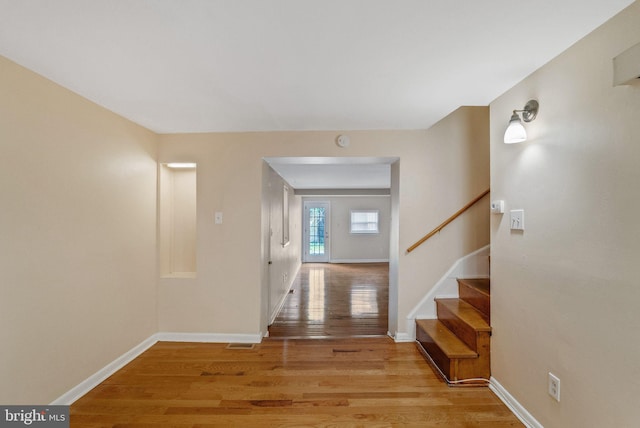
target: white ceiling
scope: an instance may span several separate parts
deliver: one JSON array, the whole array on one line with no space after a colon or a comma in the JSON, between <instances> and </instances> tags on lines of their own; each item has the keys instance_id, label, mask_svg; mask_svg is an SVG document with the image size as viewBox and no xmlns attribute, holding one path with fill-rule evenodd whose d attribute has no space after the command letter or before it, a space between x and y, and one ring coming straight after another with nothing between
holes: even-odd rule
<instances>
[{"instance_id":1,"label":"white ceiling","mask_svg":"<svg viewBox=\"0 0 640 428\"><path fill-rule=\"evenodd\" d=\"M0 54L147 128L160 133L224 131L396 129L425 129L461 105L485 105L629 4L633 0L321 0L0 0Z\"/></svg>"},{"instance_id":2,"label":"white ceiling","mask_svg":"<svg viewBox=\"0 0 640 428\"><path fill-rule=\"evenodd\" d=\"M321 0L0 0L0 54L157 133L236 131L394 129L426 129L461 105L485 105L632 2L628 0ZM389 160L367 159L344 161L327 158L297 159L270 159L270 163L295 189L389 188Z\"/></svg>"}]
</instances>

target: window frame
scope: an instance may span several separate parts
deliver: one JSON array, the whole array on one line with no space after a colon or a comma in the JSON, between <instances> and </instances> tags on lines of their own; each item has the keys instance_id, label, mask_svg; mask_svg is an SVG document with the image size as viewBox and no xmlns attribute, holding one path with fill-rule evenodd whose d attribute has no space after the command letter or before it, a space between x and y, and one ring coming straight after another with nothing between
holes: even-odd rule
<instances>
[{"instance_id":1,"label":"window frame","mask_svg":"<svg viewBox=\"0 0 640 428\"><path fill-rule=\"evenodd\" d=\"M349 224L349 228L350 234L359 235L371 235L380 234L380 210L376 209L351 209L350 212ZM354 230L354 225L368 225L374 222L368 221L362 221L354 223L354 214L372 214L375 213L375 230L365 229Z\"/></svg>"}]
</instances>

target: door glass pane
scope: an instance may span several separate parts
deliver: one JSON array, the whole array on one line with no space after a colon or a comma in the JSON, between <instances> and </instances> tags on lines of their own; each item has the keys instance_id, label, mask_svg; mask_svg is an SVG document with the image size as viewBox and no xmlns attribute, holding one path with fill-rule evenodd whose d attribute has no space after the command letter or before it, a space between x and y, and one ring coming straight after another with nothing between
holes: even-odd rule
<instances>
[{"instance_id":1,"label":"door glass pane","mask_svg":"<svg viewBox=\"0 0 640 428\"><path fill-rule=\"evenodd\" d=\"M309 209L309 244L308 255L325 255L325 208L321 207L313 207Z\"/></svg>"}]
</instances>

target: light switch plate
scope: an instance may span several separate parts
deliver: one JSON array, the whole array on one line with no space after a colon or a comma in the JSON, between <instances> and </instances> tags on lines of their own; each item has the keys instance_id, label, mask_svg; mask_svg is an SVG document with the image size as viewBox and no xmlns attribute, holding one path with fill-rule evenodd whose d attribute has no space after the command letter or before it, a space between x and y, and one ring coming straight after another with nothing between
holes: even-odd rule
<instances>
[{"instance_id":1,"label":"light switch plate","mask_svg":"<svg viewBox=\"0 0 640 428\"><path fill-rule=\"evenodd\" d=\"M524 210L522 209L518 209L516 210L511 210L510 213L510 229L513 230L517 230L524 231Z\"/></svg>"},{"instance_id":2,"label":"light switch plate","mask_svg":"<svg viewBox=\"0 0 640 428\"><path fill-rule=\"evenodd\" d=\"M555 375L549 372L548 375L548 391L549 395L553 397L556 401L560 402L560 379Z\"/></svg>"},{"instance_id":3,"label":"light switch plate","mask_svg":"<svg viewBox=\"0 0 640 428\"><path fill-rule=\"evenodd\" d=\"M222 224L223 217L223 213L221 212L215 212L215 224Z\"/></svg>"}]
</instances>

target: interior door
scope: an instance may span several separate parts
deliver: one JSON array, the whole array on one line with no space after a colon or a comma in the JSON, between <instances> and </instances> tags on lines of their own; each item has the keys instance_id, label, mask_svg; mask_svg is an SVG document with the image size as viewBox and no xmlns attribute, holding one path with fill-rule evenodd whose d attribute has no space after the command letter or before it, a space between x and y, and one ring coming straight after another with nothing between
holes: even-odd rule
<instances>
[{"instance_id":1,"label":"interior door","mask_svg":"<svg viewBox=\"0 0 640 428\"><path fill-rule=\"evenodd\" d=\"M303 206L304 210L303 245L303 262L330 262L330 203L327 201L305 201Z\"/></svg>"}]
</instances>

